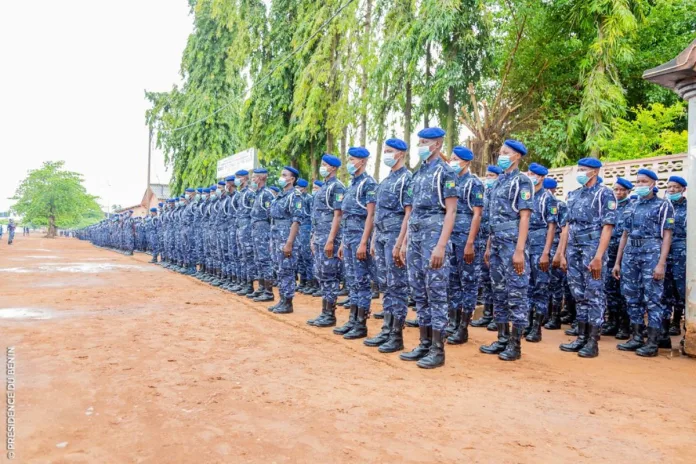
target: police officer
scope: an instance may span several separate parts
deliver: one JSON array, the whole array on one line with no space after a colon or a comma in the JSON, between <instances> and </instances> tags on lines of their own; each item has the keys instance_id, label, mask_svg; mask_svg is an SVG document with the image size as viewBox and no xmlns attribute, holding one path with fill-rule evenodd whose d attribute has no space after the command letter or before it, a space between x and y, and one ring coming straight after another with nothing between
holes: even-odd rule
<instances>
[{"instance_id":1,"label":"police officer","mask_svg":"<svg viewBox=\"0 0 696 464\"><path fill-rule=\"evenodd\" d=\"M548 172L548 168L533 162L529 167L529 176L534 186L534 203L529 225L529 247L531 268L528 294L530 305L528 328L525 330L526 340L530 342L540 342L542 338L542 325L548 314L550 291L549 286L551 278L550 272L552 255L551 255L558 219L558 210L557 201L553 194L543 187L543 183Z\"/></svg>"},{"instance_id":2,"label":"police officer","mask_svg":"<svg viewBox=\"0 0 696 464\"><path fill-rule=\"evenodd\" d=\"M519 171L520 159L528 153L524 144L515 140L507 139L499 150L498 165L504 172L499 177L491 192L490 207L490 236L487 247L486 254L490 270L495 318L498 330L498 340L489 345L480 346L480 351L487 354L497 354L501 360L511 361L521 358L520 338L527 324L528 310L528 288L530 272L530 265L527 244L530 217L533 206L533 186L531 180ZM512 321L512 333L508 323Z\"/></svg>"},{"instance_id":3,"label":"police officer","mask_svg":"<svg viewBox=\"0 0 696 464\"><path fill-rule=\"evenodd\" d=\"M345 265L346 281L349 285L350 303L350 314L348 322L334 332L338 334L342 334L345 339L355 339L367 337L367 320L370 315L371 297L370 258L369 254L371 237L373 228L377 184L373 178L366 173L367 162L370 155L369 151L363 147L350 147L348 151L348 162L346 167L352 181L346 190L342 205L342 217L344 224L342 231L342 242L338 252Z\"/></svg>"},{"instance_id":4,"label":"police officer","mask_svg":"<svg viewBox=\"0 0 696 464\"><path fill-rule=\"evenodd\" d=\"M558 214L554 237L550 254L553 258L550 273L549 321L543 327L548 330L559 330L561 327L561 319L560 315L565 292L564 291L567 284L566 275L563 269L561 269L561 256L559 250L562 229L567 225L568 213L566 201L557 200ZM557 186L557 182L554 178L546 177L543 182L543 187L546 189L555 197Z\"/></svg>"},{"instance_id":5,"label":"police officer","mask_svg":"<svg viewBox=\"0 0 696 464\"><path fill-rule=\"evenodd\" d=\"M629 195L634 185L626 179L619 177L612 188L617 201L616 218L616 224L613 230L607 254L607 274L605 278L605 291L607 303L608 320L601 330L601 335L609 335L614 336L618 339L627 339L630 323L626 307L626 302L621 292L619 281L613 277L612 271L616 262L620 241L624 230L623 222L625 217L625 211L630 203Z\"/></svg>"},{"instance_id":6,"label":"police officer","mask_svg":"<svg viewBox=\"0 0 696 464\"><path fill-rule=\"evenodd\" d=\"M238 266L238 250L236 238L236 231L237 227L236 218L236 212L234 203L234 199L237 193L234 176L229 176L224 179L229 200L227 204L227 209L225 215L225 221L222 233L227 233L227 254L226 261L228 282L222 287L229 291L235 292L239 290Z\"/></svg>"},{"instance_id":7,"label":"police officer","mask_svg":"<svg viewBox=\"0 0 696 464\"><path fill-rule=\"evenodd\" d=\"M297 180L296 194L302 200L303 208L302 221L300 225L300 230L297 239L299 252L297 257L298 265L298 273L300 277L300 284L296 291L303 294L307 293L313 285L313 274L310 243L311 229L311 219L312 197L307 191L309 184L306 179L301 178Z\"/></svg>"},{"instance_id":8,"label":"police officer","mask_svg":"<svg viewBox=\"0 0 696 464\"><path fill-rule=\"evenodd\" d=\"M319 170L320 174L324 179L324 183L315 195L312 213L312 222L313 228L311 241L312 251L315 259L316 275L320 283L322 296L322 312L318 317L308 320L306 324L318 327L331 327L336 325L335 311L339 280L339 269L340 263L337 255L341 230L342 204L345 193L345 187L336 177L337 170L341 165L340 159L330 154L324 154Z\"/></svg>"},{"instance_id":9,"label":"police officer","mask_svg":"<svg viewBox=\"0 0 696 464\"><path fill-rule=\"evenodd\" d=\"M683 196L688 184L684 178L677 176L672 176L668 179L666 196L672 203L675 221L671 247L667 262L665 286L666 301L668 305L662 324L667 324L672 314L672 307L674 312L668 332L669 335L681 335L681 322L685 307L686 253L686 244L687 228L686 217L687 199Z\"/></svg>"},{"instance_id":10,"label":"police officer","mask_svg":"<svg viewBox=\"0 0 696 464\"><path fill-rule=\"evenodd\" d=\"M418 133L419 141L418 154L422 164L414 175L412 183L413 208L407 233L407 251L402 246L401 261L407 263L409 281L416 304L420 335L420 344L411 351L400 355L400 359L407 361L418 361L417 365L422 368L435 368L443 365L445 361L444 340L448 309L447 294L449 278L449 263L451 248L449 241L455 222L458 192L456 186L456 176L452 170L444 161L441 153L445 131L437 127L423 129Z\"/></svg>"},{"instance_id":11,"label":"police officer","mask_svg":"<svg viewBox=\"0 0 696 464\"><path fill-rule=\"evenodd\" d=\"M148 238L149 244L152 254L151 263L158 263L159 245L158 240L160 224L161 220L158 216L158 208L154 207L150 209L150 219L148 231Z\"/></svg>"},{"instance_id":12,"label":"police officer","mask_svg":"<svg viewBox=\"0 0 696 464\"><path fill-rule=\"evenodd\" d=\"M655 187L658 176L652 170L640 169L637 173L635 193L639 196L639 200L624 210L624 230L619 247L613 274L616 279L621 278L621 290L626 300L632 328L632 339L616 347L623 351L635 351L637 355L649 357L657 356L663 317L666 313L663 297L667 257L669 253L674 225L674 211L670 201L656 197L657 188ZM642 325L646 314L648 319L647 343L644 342Z\"/></svg>"},{"instance_id":13,"label":"police officer","mask_svg":"<svg viewBox=\"0 0 696 464\"><path fill-rule=\"evenodd\" d=\"M583 158L578 163L578 173L576 178L581 187L569 193L568 200L568 224L562 234L561 244L565 258L563 266L567 268L568 284L575 300L577 315L577 339L572 342L560 345L560 350L568 352L577 352L580 357L590 358L598 356L599 329L604 319L603 315L605 306L603 272L605 272L606 252L616 220L616 199L612 191L600 183L598 177L601 162L593 158Z\"/></svg>"},{"instance_id":14,"label":"police officer","mask_svg":"<svg viewBox=\"0 0 696 464\"><path fill-rule=\"evenodd\" d=\"M254 260L254 254L250 212L255 200L255 192L248 187L249 174L247 170L238 170L235 175L235 184L237 185L238 193L235 197L236 201L237 221L237 245L240 251L240 261L244 283L237 294L242 296L254 293L253 282L256 277L256 268Z\"/></svg>"},{"instance_id":15,"label":"police officer","mask_svg":"<svg viewBox=\"0 0 696 464\"><path fill-rule=\"evenodd\" d=\"M255 190L255 199L250 214L252 225L252 233L254 260L259 281L259 286L257 291L245 296L257 302L274 301L274 295L272 289L273 272L269 246L271 235L269 210L274 197L272 191L266 185L268 171L264 168L258 168L253 171L251 187Z\"/></svg>"},{"instance_id":16,"label":"police officer","mask_svg":"<svg viewBox=\"0 0 696 464\"><path fill-rule=\"evenodd\" d=\"M272 222L273 247L272 252L277 258L273 259L278 263L277 273L278 277L279 303L270 307L269 310L277 314L293 313L293 300L296 288L297 259L300 252L299 243L297 239L301 223L305 212L303 200L295 191L295 184L299 177L299 171L291 166L284 166L277 184L283 189L270 207L270 215Z\"/></svg>"},{"instance_id":17,"label":"police officer","mask_svg":"<svg viewBox=\"0 0 696 464\"><path fill-rule=\"evenodd\" d=\"M466 343L468 339L468 327L476 305L478 290L478 281L480 277L483 254L476 251L476 241L479 232L484 202L484 186L480 179L470 172L470 165L475 155L470 149L460 146L455 146L448 165L456 174L458 198L457 214L453 231L451 236L452 252L450 259L449 294L449 324L445 331L451 335L446 342L456 345Z\"/></svg>"},{"instance_id":18,"label":"police officer","mask_svg":"<svg viewBox=\"0 0 696 464\"><path fill-rule=\"evenodd\" d=\"M477 252L482 256L484 255L490 232L490 194L500 174L504 173L498 166L488 165L486 172L486 176L484 180L485 190L481 224L477 240L478 244ZM482 317L471 322L471 327L488 327L490 324L489 330L493 331L497 330L497 326L493 316L493 305L490 274L490 270L487 263L483 262L481 266L481 271L479 279L479 287L482 288L482 295L484 303Z\"/></svg>"},{"instance_id":19,"label":"police officer","mask_svg":"<svg viewBox=\"0 0 696 464\"><path fill-rule=\"evenodd\" d=\"M408 307L407 302L409 290L408 277L405 265L401 260L400 251L404 241L412 208L412 175L405 165L409 148L405 141L394 138L386 140L383 149L383 163L391 169L389 175L379 185L377 189L375 211L375 231L371 246L371 253L377 266L377 272L385 279L383 305L384 319L381 332L376 336L365 340L364 345L373 347L378 346L381 353L390 353L403 350L403 329Z\"/></svg>"}]
</instances>

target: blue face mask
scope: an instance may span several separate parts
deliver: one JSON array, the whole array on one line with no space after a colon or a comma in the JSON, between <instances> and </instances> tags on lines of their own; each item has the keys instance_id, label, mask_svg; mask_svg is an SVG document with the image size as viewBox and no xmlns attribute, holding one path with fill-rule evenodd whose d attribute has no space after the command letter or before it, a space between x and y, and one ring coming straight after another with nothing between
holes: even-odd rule
<instances>
[{"instance_id":1,"label":"blue face mask","mask_svg":"<svg viewBox=\"0 0 696 464\"><path fill-rule=\"evenodd\" d=\"M348 163L346 167L349 174L352 176L358 171L358 168L352 163Z\"/></svg>"},{"instance_id":2,"label":"blue face mask","mask_svg":"<svg viewBox=\"0 0 696 464\"><path fill-rule=\"evenodd\" d=\"M499 167L504 170L507 170L512 164L511 159L510 161L510 156L506 155L499 155L499 157L497 163L498 167Z\"/></svg>"},{"instance_id":3,"label":"blue face mask","mask_svg":"<svg viewBox=\"0 0 696 464\"><path fill-rule=\"evenodd\" d=\"M254 189L255 191L258 187L258 184L257 183L252 181L250 184L250 188Z\"/></svg>"},{"instance_id":4,"label":"blue face mask","mask_svg":"<svg viewBox=\"0 0 696 464\"><path fill-rule=\"evenodd\" d=\"M419 158L423 161L427 160L431 155L431 154L429 146L422 146L418 148L418 154Z\"/></svg>"},{"instance_id":5,"label":"blue face mask","mask_svg":"<svg viewBox=\"0 0 696 464\"><path fill-rule=\"evenodd\" d=\"M456 174L459 174L463 168L462 167L459 163L458 161L454 160L449 162L449 165Z\"/></svg>"},{"instance_id":6,"label":"blue face mask","mask_svg":"<svg viewBox=\"0 0 696 464\"><path fill-rule=\"evenodd\" d=\"M629 200L629 197L625 197L625 198L618 200L618 203L623 203Z\"/></svg>"},{"instance_id":7,"label":"blue face mask","mask_svg":"<svg viewBox=\"0 0 696 464\"><path fill-rule=\"evenodd\" d=\"M536 177L531 177L531 180L534 186L538 185L539 181L540 180Z\"/></svg>"},{"instance_id":8,"label":"blue face mask","mask_svg":"<svg viewBox=\"0 0 696 464\"><path fill-rule=\"evenodd\" d=\"M588 182L590 178L583 172L577 174L576 178L579 184L580 183L583 187Z\"/></svg>"},{"instance_id":9,"label":"blue face mask","mask_svg":"<svg viewBox=\"0 0 696 464\"><path fill-rule=\"evenodd\" d=\"M201 195L200 194L196 194L195 199L196 201L200 201L201 197Z\"/></svg>"},{"instance_id":10,"label":"blue face mask","mask_svg":"<svg viewBox=\"0 0 696 464\"><path fill-rule=\"evenodd\" d=\"M638 196L642 197L646 197L648 195L652 192L652 188L648 186L640 186L635 188L635 192Z\"/></svg>"},{"instance_id":11,"label":"blue face mask","mask_svg":"<svg viewBox=\"0 0 696 464\"><path fill-rule=\"evenodd\" d=\"M325 166L320 166L319 171L321 177L324 178L328 177L329 173L328 168L324 167Z\"/></svg>"},{"instance_id":12,"label":"blue face mask","mask_svg":"<svg viewBox=\"0 0 696 464\"><path fill-rule=\"evenodd\" d=\"M681 192L677 192L677 193L667 195L668 199L672 201L677 201L681 199L682 198L682 194Z\"/></svg>"},{"instance_id":13,"label":"blue face mask","mask_svg":"<svg viewBox=\"0 0 696 464\"><path fill-rule=\"evenodd\" d=\"M210 195L211 199L216 199L217 197L217 192L213 191Z\"/></svg>"},{"instance_id":14,"label":"blue face mask","mask_svg":"<svg viewBox=\"0 0 696 464\"><path fill-rule=\"evenodd\" d=\"M287 184L287 180L285 178L281 177L280 177L277 182L278 184L281 188L285 188Z\"/></svg>"},{"instance_id":15,"label":"blue face mask","mask_svg":"<svg viewBox=\"0 0 696 464\"><path fill-rule=\"evenodd\" d=\"M488 188L490 188L494 186L496 182L496 179L492 179L488 178L486 179L485 180L485 186Z\"/></svg>"},{"instance_id":16,"label":"blue face mask","mask_svg":"<svg viewBox=\"0 0 696 464\"><path fill-rule=\"evenodd\" d=\"M235 186L239 187L243 184L242 183L241 179L235 179L234 182Z\"/></svg>"},{"instance_id":17,"label":"blue face mask","mask_svg":"<svg viewBox=\"0 0 696 464\"><path fill-rule=\"evenodd\" d=\"M384 156L383 161L385 165L391 168L392 167L396 165L397 161L394 157L394 153L385 153Z\"/></svg>"}]
</instances>

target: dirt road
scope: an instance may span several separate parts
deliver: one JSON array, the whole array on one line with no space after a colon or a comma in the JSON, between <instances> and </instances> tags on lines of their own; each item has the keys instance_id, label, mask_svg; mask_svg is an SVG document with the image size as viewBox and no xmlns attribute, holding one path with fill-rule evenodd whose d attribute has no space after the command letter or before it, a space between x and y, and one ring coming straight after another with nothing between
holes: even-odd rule
<instances>
[{"instance_id":1,"label":"dirt road","mask_svg":"<svg viewBox=\"0 0 696 464\"><path fill-rule=\"evenodd\" d=\"M523 359L509 364L478 352L478 345L493 340L495 333L473 328L468 345L446 348L446 367L428 372L362 345L362 341L346 341L327 330L307 327L304 320L318 312L319 300L298 296L293 315L279 316L266 312L266 307L147 263L148 255L128 257L72 239L19 238L14 245L0 244L0 331L4 345L16 348L16 462L152 463L281 462L498 462L648 462L693 463L696 459L696 361L664 353L650 360L615 350L615 339L603 338L598 359L586 360L558 351L558 344L571 337L546 330L542 344L523 343ZM417 329L407 329L406 344L409 349L417 342ZM380 321L370 320L370 332L376 333ZM346 319L346 310L341 311L339 323Z\"/></svg>"}]
</instances>

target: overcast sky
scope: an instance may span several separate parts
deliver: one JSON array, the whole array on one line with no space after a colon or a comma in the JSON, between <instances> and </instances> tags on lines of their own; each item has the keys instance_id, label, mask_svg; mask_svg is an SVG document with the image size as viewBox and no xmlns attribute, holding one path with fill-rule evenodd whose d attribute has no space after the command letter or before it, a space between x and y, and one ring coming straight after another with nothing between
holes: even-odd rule
<instances>
[{"instance_id":1,"label":"overcast sky","mask_svg":"<svg viewBox=\"0 0 696 464\"><path fill-rule=\"evenodd\" d=\"M74 0L3 1L0 12L0 211L6 211L12 203L9 199L28 170L38 168L45 161L65 160L67 169L83 173L88 192L100 196L104 209L109 204L133 205L139 203L146 186L148 133L144 121L144 113L148 106L144 98L144 90L166 91L180 81L179 70L181 56L192 27L187 0L124 0L116 1ZM169 179L161 152L153 152L152 182L168 183Z\"/></svg>"}]
</instances>

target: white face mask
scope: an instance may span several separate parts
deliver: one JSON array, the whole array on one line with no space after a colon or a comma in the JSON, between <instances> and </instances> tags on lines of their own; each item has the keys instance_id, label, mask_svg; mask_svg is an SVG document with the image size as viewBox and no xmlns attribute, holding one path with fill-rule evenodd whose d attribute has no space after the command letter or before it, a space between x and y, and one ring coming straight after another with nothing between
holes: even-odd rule
<instances>
[{"instance_id":1,"label":"white face mask","mask_svg":"<svg viewBox=\"0 0 696 464\"><path fill-rule=\"evenodd\" d=\"M391 168L397 164L398 160L395 159L395 153L389 152L385 152L387 153L384 153L383 161L385 165Z\"/></svg>"}]
</instances>

